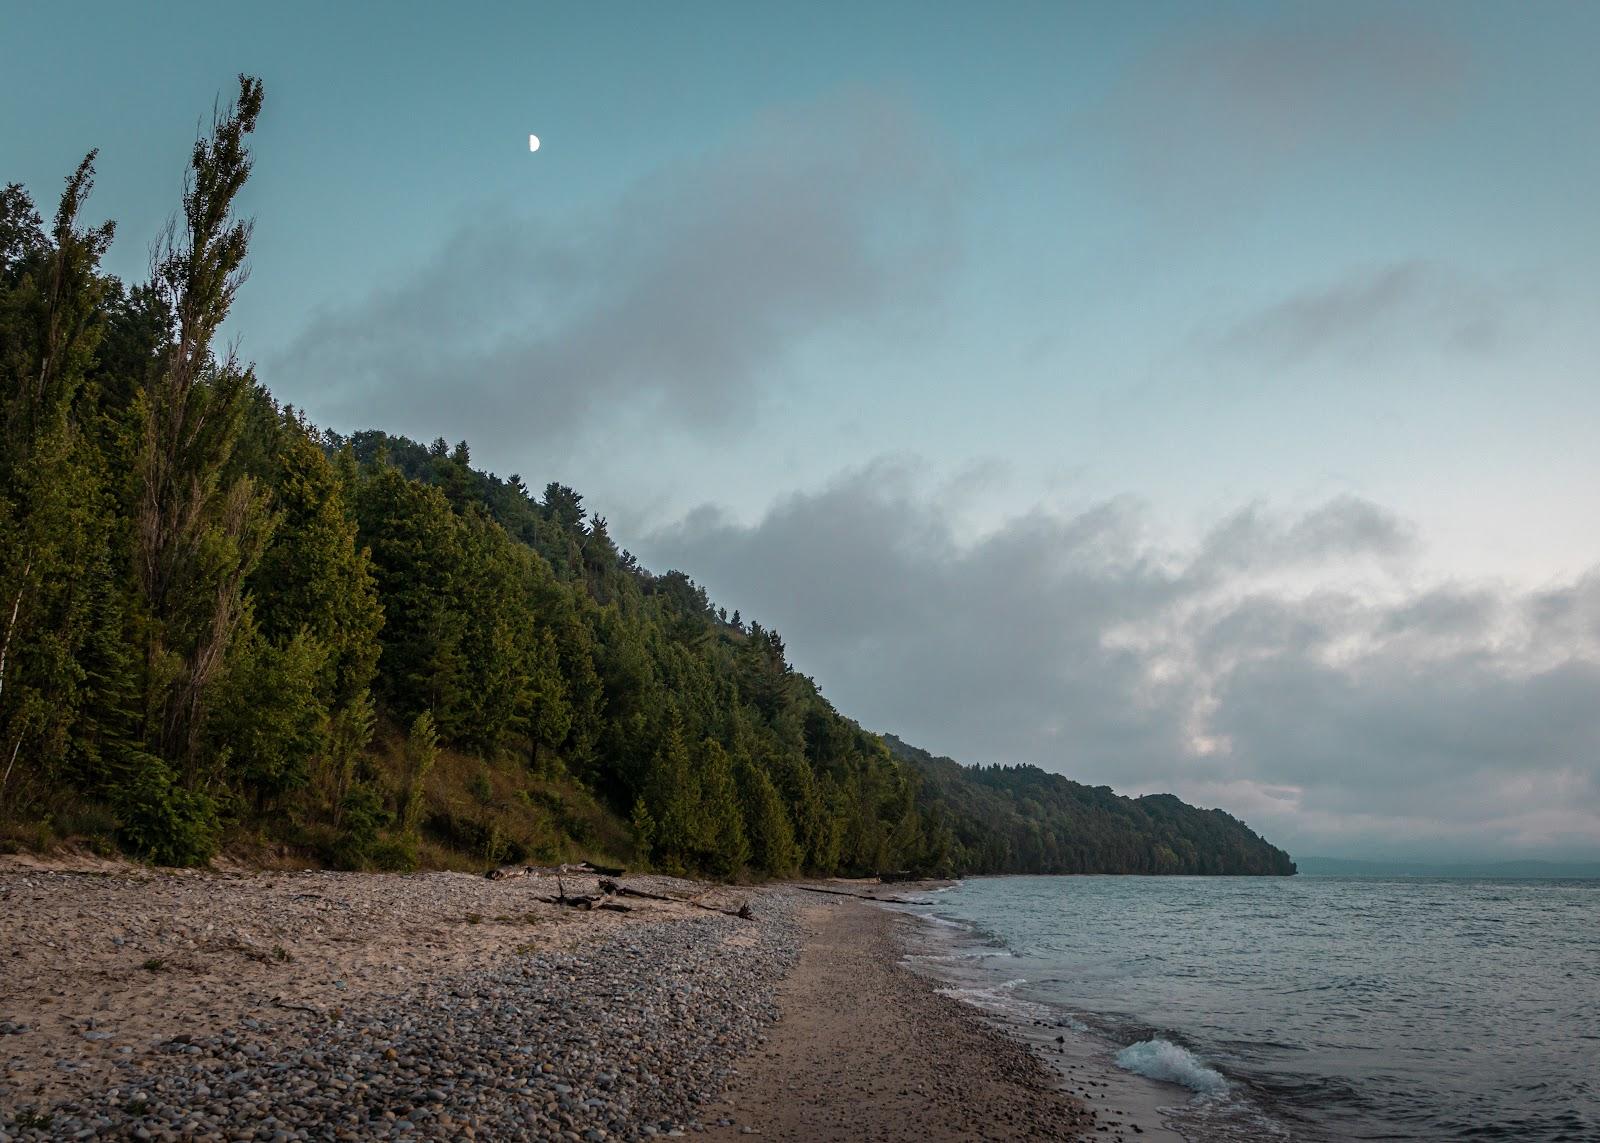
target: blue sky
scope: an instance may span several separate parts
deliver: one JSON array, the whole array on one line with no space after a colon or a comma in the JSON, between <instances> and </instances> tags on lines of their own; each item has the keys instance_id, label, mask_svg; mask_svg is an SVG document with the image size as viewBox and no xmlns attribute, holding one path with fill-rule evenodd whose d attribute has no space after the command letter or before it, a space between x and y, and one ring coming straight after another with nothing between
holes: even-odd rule
<instances>
[{"instance_id":1,"label":"blue sky","mask_svg":"<svg viewBox=\"0 0 1600 1143\"><path fill-rule=\"evenodd\" d=\"M482 466L575 485L650 564L681 564L729 603L780 624L796 657L850 715L966 760L1023 759L1128 789L1164 788L1231 808L1308 853L1600 852L1600 730L1578 699L1600 640L1600 451L1591 443L1600 417L1600 76L1588 58L1600 27L1595 4L877 4L160 6L7 4L0 13L0 157L44 201L88 146L102 148L94 209L120 222L111 268L139 277L148 241L175 202L196 120L241 69L264 77L268 94L246 206L257 218L252 275L228 327L274 392L327 425L469 439ZM1470 721L1487 710L1550 732L1523 751ZM863 596L842 583L865 567L899 594ZM1372 781L1408 773L1407 797L1372 798ZM996 593L1019 609L967 629Z\"/></svg>"}]
</instances>

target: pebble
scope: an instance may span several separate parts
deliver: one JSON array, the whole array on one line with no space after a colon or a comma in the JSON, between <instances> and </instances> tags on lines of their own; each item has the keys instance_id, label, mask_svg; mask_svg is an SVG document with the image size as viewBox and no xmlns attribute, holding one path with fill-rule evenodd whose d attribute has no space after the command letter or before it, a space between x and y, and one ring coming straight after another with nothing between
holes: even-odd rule
<instances>
[{"instance_id":1,"label":"pebble","mask_svg":"<svg viewBox=\"0 0 1600 1143\"><path fill-rule=\"evenodd\" d=\"M758 896L755 921L711 914L686 920L636 922L569 952L533 950L505 956L473 970L421 981L402 991L357 996L333 1018L287 1016L280 1022L244 1018L222 1035L177 1038L116 1065L128 1070L124 1083L43 1108L0 1100L0 1140L209 1138L236 1140L364 1139L373 1137L616 1140L683 1135L703 1129L699 1108L717 1101L741 1056L757 1047L777 1015L775 988L797 960L801 939L792 891L774 888ZM0 1023L0 1035L22 1035L27 1026ZM110 1039L108 1031L85 1031L85 1040Z\"/></svg>"}]
</instances>

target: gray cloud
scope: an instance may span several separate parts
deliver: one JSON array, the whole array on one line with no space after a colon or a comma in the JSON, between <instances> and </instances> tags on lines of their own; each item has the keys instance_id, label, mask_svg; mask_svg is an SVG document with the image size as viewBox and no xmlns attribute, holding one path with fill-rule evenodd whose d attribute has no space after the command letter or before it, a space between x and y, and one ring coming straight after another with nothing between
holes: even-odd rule
<instances>
[{"instance_id":1,"label":"gray cloud","mask_svg":"<svg viewBox=\"0 0 1600 1143\"><path fill-rule=\"evenodd\" d=\"M1078 778L1139 791L1162 789L1232 810L1300 852L1468 854L1600 853L1600 575L1544 593L1521 593L1497 586L1409 586L1396 570L1418 546L1412 528L1377 505L1345 497L1294 515L1255 506L1223 521L1190 550L1157 547L1139 504L1113 500L1074 514L1028 512L973 540L957 536L940 495L923 492L914 467L881 461L814 492L789 497L748 526L705 508L637 545L650 563L692 568L713 594L782 629L793 654L845 711L872 725L969 761L1031 761ZM1378 569L1365 581L1345 573L1364 567Z\"/></svg>"},{"instance_id":2,"label":"gray cloud","mask_svg":"<svg viewBox=\"0 0 1600 1143\"><path fill-rule=\"evenodd\" d=\"M1317 14L1301 8L1271 13L1256 23L1186 27L1164 44L1133 61L1108 99L1102 115L1123 137L1138 192L1183 202L1191 211L1198 200L1212 206L1274 176L1296 159L1324 157L1378 137L1390 137L1438 120L1458 107L1466 76L1465 52L1437 22L1423 23L1399 13L1357 15L1331 8Z\"/></svg>"},{"instance_id":3,"label":"gray cloud","mask_svg":"<svg viewBox=\"0 0 1600 1143\"><path fill-rule=\"evenodd\" d=\"M1215 348L1231 359L1249 359L1270 368L1282 368L1319 360L1358 365L1386 353L1425 347L1456 353L1480 354L1494 349L1504 337L1512 300L1446 267L1419 261L1407 261L1355 272L1332 283L1306 289L1245 318L1215 340Z\"/></svg>"},{"instance_id":4,"label":"gray cloud","mask_svg":"<svg viewBox=\"0 0 1600 1143\"><path fill-rule=\"evenodd\" d=\"M658 171L593 217L552 221L513 211L491 211L463 226L416 272L348 308L319 314L271 369L277 377L294 376L296 388L323 387L317 414L342 424L382 407L387 425L436 425L491 449L512 441L551 446L595 425L599 411L612 423L622 397L628 411L679 426L714 429L734 422L780 380L791 350L819 336L881 337L894 331L897 318L930 301L950 258L950 181L932 137L895 102L861 93L820 106L765 113L720 148Z\"/></svg>"}]
</instances>

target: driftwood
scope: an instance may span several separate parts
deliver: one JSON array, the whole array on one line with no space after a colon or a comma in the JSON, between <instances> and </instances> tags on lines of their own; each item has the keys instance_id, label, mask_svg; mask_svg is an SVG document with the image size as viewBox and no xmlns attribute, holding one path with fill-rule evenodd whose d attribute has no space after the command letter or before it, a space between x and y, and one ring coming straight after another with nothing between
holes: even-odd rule
<instances>
[{"instance_id":1,"label":"driftwood","mask_svg":"<svg viewBox=\"0 0 1600 1143\"><path fill-rule=\"evenodd\" d=\"M748 903L742 903L737 910L727 910L703 903L697 899L678 897L654 893L625 886L611 879L601 879L598 887L604 894L624 896L668 902L684 903L698 908L744 919L754 919Z\"/></svg>"},{"instance_id":2,"label":"driftwood","mask_svg":"<svg viewBox=\"0 0 1600 1143\"><path fill-rule=\"evenodd\" d=\"M541 867L524 865L520 866L512 865L497 867L486 872L485 877L490 880L502 880L527 876L540 877L579 874L596 874L606 876L620 876L626 871L620 867L597 866L586 862Z\"/></svg>"},{"instance_id":3,"label":"driftwood","mask_svg":"<svg viewBox=\"0 0 1600 1143\"><path fill-rule=\"evenodd\" d=\"M880 897L855 892L802 885L796 885L791 887L804 891L823 894L843 896L882 903L890 903L916 905L933 905L935 902L893 897Z\"/></svg>"},{"instance_id":4,"label":"driftwood","mask_svg":"<svg viewBox=\"0 0 1600 1143\"><path fill-rule=\"evenodd\" d=\"M598 895L587 895L569 896L565 891L564 882L558 878L558 895L554 897L542 897L537 899L550 903L579 908L590 909L603 899Z\"/></svg>"},{"instance_id":5,"label":"driftwood","mask_svg":"<svg viewBox=\"0 0 1600 1143\"><path fill-rule=\"evenodd\" d=\"M804 891L822 894L842 896L874 901L881 900L879 898L864 894L854 892L803 885L795 885L794 888Z\"/></svg>"},{"instance_id":6,"label":"driftwood","mask_svg":"<svg viewBox=\"0 0 1600 1143\"><path fill-rule=\"evenodd\" d=\"M753 914L750 909L748 903L742 903L737 910L720 909L714 906L705 904L697 900L686 900L685 903L697 908L743 919L753 919Z\"/></svg>"}]
</instances>

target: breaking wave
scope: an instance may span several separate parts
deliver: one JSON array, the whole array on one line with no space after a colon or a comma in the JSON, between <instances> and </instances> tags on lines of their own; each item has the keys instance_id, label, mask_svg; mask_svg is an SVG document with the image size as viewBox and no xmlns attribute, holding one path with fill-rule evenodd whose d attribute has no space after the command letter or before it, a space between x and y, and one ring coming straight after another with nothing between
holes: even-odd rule
<instances>
[{"instance_id":1,"label":"breaking wave","mask_svg":"<svg viewBox=\"0 0 1600 1143\"><path fill-rule=\"evenodd\" d=\"M1118 1052L1115 1062L1124 1069L1158 1080L1178 1084L1203 1094L1218 1095L1225 1093L1229 1087L1228 1081L1217 1071L1207 1066L1187 1049L1162 1038L1136 1042Z\"/></svg>"}]
</instances>

